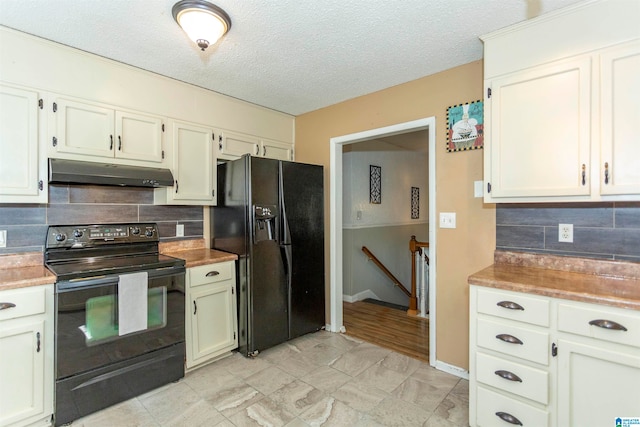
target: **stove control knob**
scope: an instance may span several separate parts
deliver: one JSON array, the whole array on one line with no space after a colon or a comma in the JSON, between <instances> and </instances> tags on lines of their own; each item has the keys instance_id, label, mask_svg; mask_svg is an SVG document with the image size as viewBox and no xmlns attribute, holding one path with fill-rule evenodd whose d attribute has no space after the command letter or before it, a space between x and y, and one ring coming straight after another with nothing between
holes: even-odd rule
<instances>
[{"instance_id":1,"label":"stove control knob","mask_svg":"<svg viewBox=\"0 0 640 427\"><path fill-rule=\"evenodd\" d=\"M140 229L139 227L133 227L131 231L133 235L139 235L141 230Z\"/></svg>"},{"instance_id":2,"label":"stove control knob","mask_svg":"<svg viewBox=\"0 0 640 427\"><path fill-rule=\"evenodd\" d=\"M147 229L145 235L148 237L153 237L153 233L154 235L153 229Z\"/></svg>"},{"instance_id":3,"label":"stove control knob","mask_svg":"<svg viewBox=\"0 0 640 427\"><path fill-rule=\"evenodd\" d=\"M73 234L75 238L81 238L84 234L82 230L76 229Z\"/></svg>"},{"instance_id":4,"label":"stove control knob","mask_svg":"<svg viewBox=\"0 0 640 427\"><path fill-rule=\"evenodd\" d=\"M66 240L66 235L62 233L60 233L55 236L55 240L59 242L62 242Z\"/></svg>"}]
</instances>

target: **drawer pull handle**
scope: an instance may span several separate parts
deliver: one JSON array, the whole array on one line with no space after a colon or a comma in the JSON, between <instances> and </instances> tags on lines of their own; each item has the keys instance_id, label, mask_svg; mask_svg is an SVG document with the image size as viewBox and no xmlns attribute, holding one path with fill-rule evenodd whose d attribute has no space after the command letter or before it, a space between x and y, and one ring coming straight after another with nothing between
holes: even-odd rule
<instances>
[{"instance_id":1,"label":"drawer pull handle","mask_svg":"<svg viewBox=\"0 0 640 427\"><path fill-rule=\"evenodd\" d=\"M41 336L40 332L37 332L36 336L37 338L37 347L36 352L38 352L39 353L41 349Z\"/></svg>"},{"instance_id":2,"label":"drawer pull handle","mask_svg":"<svg viewBox=\"0 0 640 427\"><path fill-rule=\"evenodd\" d=\"M17 306L13 303L7 302L3 302L1 303L0 304L0 310L3 310L15 307Z\"/></svg>"},{"instance_id":3,"label":"drawer pull handle","mask_svg":"<svg viewBox=\"0 0 640 427\"><path fill-rule=\"evenodd\" d=\"M597 319L589 322L590 325L593 325L602 328L606 329L623 331L627 331L627 328L617 322L603 319Z\"/></svg>"},{"instance_id":4,"label":"drawer pull handle","mask_svg":"<svg viewBox=\"0 0 640 427\"><path fill-rule=\"evenodd\" d=\"M518 425L522 426L523 424L517 418L510 414L505 412L497 412L494 414L504 421L509 423L511 424Z\"/></svg>"},{"instance_id":5,"label":"drawer pull handle","mask_svg":"<svg viewBox=\"0 0 640 427\"><path fill-rule=\"evenodd\" d=\"M497 303L498 306L512 310L520 310L524 311L524 308L520 305L514 302L510 301L501 301Z\"/></svg>"},{"instance_id":6,"label":"drawer pull handle","mask_svg":"<svg viewBox=\"0 0 640 427\"><path fill-rule=\"evenodd\" d=\"M211 271L206 274L206 277L211 277L216 276L220 274L218 271Z\"/></svg>"},{"instance_id":7,"label":"drawer pull handle","mask_svg":"<svg viewBox=\"0 0 640 427\"><path fill-rule=\"evenodd\" d=\"M515 382L521 382L522 384L522 380L520 377L513 373L505 370L497 370L499 371L495 371L495 374L504 379Z\"/></svg>"},{"instance_id":8,"label":"drawer pull handle","mask_svg":"<svg viewBox=\"0 0 640 427\"><path fill-rule=\"evenodd\" d=\"M194 307L194 311L193 314L196 315L197 311L197 305L195 299L193 302Z\"/></svg>"},{"instance_id":9,"label":"drawer pull handle","mask_svg":"<svg viewBox=\"0 0 640 427\"><path fill-rule=\"evenodd\" d=\"M502 341L512 344L518 344L523 345L523 342L519 339L511 335L507 334L498 334L500 335L496 335L496 338Z\"/></svg>"}]
</instances>

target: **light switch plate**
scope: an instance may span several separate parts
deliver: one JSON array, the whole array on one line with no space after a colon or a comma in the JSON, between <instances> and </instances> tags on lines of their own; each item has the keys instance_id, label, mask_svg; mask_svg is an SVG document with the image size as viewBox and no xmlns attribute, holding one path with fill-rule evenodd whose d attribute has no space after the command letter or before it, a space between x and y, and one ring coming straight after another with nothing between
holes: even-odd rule
<instances>
[{"instance_id":1,"label":"light switch plate","mask_svg":"<svg viewBox=\"0 0 640 427\"><path fill-rule=\"evenodd\" d=\"M7 239L7 230L0 230L0 248L4 248L6 247Z\"/></svg>"},{"instance_id":2,"label":"light switch plate","mask_svg":"<svg viewBox=\"0 0 640 427\"><path fill-rule=\"evenodd\" d=\"M483 193L484 185L483 181L474 181L474 197L477 198L482 198L484 194Z\"/></svg>"},{"instance_id":3,"label":"light switch plate","mask_svg":"<svg viewBox=\"0 0 640 427\"><path fill-rule=\"evenodd\" d=\"M440 228L456 228L456 213L452 213L442 212L440 214Z\"/></svg>"},{"instance_id":4,"label":"light switch plate","mask_svg":"<svg viewBox=\"0 0 640 427\"><path fill-rule=\"evenodd\" d=\"M177 224L176 227L176 237L183 237L184 235L184 224Z\"/></svg>"}]
</instances>

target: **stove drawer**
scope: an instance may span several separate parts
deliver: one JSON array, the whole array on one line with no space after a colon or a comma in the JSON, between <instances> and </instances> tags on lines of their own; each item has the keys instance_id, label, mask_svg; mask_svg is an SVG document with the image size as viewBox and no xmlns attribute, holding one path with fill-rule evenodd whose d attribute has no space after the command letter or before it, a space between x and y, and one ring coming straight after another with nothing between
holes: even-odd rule
<instances>
[{"instance_id":1,"label":"stove drawer","mask_svg":"<svg viewBox=\"0 0 640 427\"><path fill-rule=\"evenodd\" d=\"M0 321L38 314L45 312L45 290L43 286L34 286L36 287L23 288L8 290L0 292Z\"/></svg>"},{"instance_id":2,"label":"stove drawer","mask_svg":"<svg viewBox=\"0 0 640 427\"><path fill-rule=\"evenodd\" d=\"M234 262L230 261L228 262L223 262L194 267L188 269L190 287L219 282L232 279L235 266Z\"/></svg>"}]
</instances>

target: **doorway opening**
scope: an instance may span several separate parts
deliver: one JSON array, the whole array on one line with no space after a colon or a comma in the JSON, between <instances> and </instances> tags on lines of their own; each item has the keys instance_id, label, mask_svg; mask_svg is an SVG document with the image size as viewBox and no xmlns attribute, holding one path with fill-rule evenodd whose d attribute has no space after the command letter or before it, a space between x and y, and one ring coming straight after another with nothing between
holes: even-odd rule
<instances>
[{"instance_id":1,"label":"doorway opening","mask_svg":"<svg viewBox=\"0 0 640 427\"><path fill-rule=\"evenodd\" d=\"M344 332L343 315L343 165L343 149L345 145L352 144L420 131L425 131L428 138L428 175L429 199L428 203L429 221L429 251L430 257L429 280L429 363L435 367L436 342L435 337L436 315L436 232L436 202L435 145L436 137L435 116L357 133L331 138L330 143L330 219L331 223L330 236L331 243L330 254L331 277L330 282L330 322L327 328L333 332Z\"/></svg>"}]
</instances>

